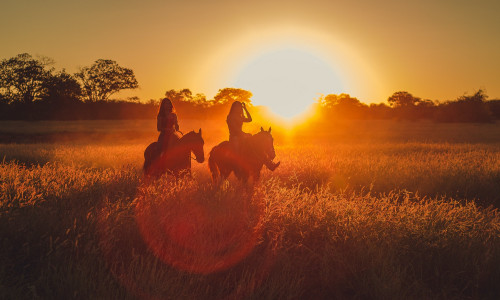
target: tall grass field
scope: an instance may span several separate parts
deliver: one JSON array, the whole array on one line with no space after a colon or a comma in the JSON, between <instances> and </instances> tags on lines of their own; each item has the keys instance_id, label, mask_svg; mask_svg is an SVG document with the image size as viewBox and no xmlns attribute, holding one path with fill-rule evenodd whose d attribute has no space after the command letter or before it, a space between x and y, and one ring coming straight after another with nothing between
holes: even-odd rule
<instances>
[{"instance_id":1,"label":"tall grass field","mask_svg":"<svg viewBox=\"0 0 500 300\"><path fill-rule=\"evenodd\" d=\"M234 177L217 184L212 183L206 162L199 164L193 161L192 176L177 180L166 175L152 182L142 179L143 149L157 138L154 121L77 121L73 122L1 122L0 130L0 299L451 299L500 299L500 124L439 124L427 122L367 121L333 123L330 127L272 128L277 159L282 164L273 172L263 169L260 181L252 185L240 183ZM228 137L224 127L217 124L192 120L180 122L182 131L203 129L206 159L211 148ZM258 123L243 129L253 132L270 125Z\"/></svg>"}]
</instances>

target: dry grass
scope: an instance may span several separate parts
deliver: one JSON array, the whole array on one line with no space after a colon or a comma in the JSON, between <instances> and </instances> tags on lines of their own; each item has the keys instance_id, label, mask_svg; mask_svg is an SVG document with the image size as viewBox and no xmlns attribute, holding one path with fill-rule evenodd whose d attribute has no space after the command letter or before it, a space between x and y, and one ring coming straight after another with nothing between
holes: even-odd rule
<instances>
[{"instance_id":1,"label":"dry grass","mask_svg":"<svg viewBox=\"0 0 500 300\"><path fill-rule=\"evenodd\" d=\"M0 299L44 298L175 299L212 298L279 299L386 298L499 298L500 292L500 213L484 204L498 204L500 191L500 146L496 143L455 143L387 140L378 142L336 140L322 143L284 143L284 138L277 143L277 156L283 163L274 173L264 170L262 182L253 189L231 180L217 187L210 183L206 164L196 164L193 178L176 181L166 177L147 185L142 182L140 168L145 141L127 144L105 142L81 144L2 144L0 152L6 159L0 166L0 232L2 236L0 251ZM215 143L210 141L205 152Z\"/></svg>"}]
</instances>

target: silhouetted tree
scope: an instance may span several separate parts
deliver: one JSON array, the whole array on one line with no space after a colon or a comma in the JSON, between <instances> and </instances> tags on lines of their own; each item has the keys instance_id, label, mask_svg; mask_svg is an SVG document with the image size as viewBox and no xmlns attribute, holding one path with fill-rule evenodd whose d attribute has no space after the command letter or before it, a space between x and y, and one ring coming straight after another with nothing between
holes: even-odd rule
<instances>
[{"instance_id":1,"label":"silhouetted tree","mask_svg":"<svg viewBox=\"0 0 500 300\"><path fill-rule=\"evenodd\" d=\"M369 107L369 110L368 117L372 119L388 119L392 118L392 111L391 107L390 107L384 103L374 104L376 103L371 103Z\"/></svg>"},{"instance_id":2,"label":"silhouetted tree","mask_svg":"<svg viewBox=\"0 0 500 300\"><path fill-rule=\"evenodd\" d=\"M326 108L332 108L340 106L347 107L356 107L362 105L362 103L356 98L352 97L348 94L343 93L339 95L333 94L329 94L325 96L318 99L320 105Z\"/></svg>"},{"instance_id":3,"label":"silhouetted tree","mask_svg":"<svg viewBox=\"0 0 500 300\"><path fill-rule=\"evenodd\" d=\"M481 88L474 94L469 96L465 95L460 97L455 101L449 101L439 106L439 110L436 114L436 120L444 122L491 122L492 118L492 114L487 104L485 103L487 96Z\"/></svg>"},{"instance_id":4,"label":"silhouetted tree","mask_svg":"<svg viewBox=\"0 0 500 300\"><path fill-rule=\"evenodd\" d=\"M405 91L398 91L400 92L396 92L391 96L387 100L389 104L393 107L410 107L414 106L421 101L421 99L417 97L415 97L411 94Z\"/></svg>"},{"instance_id":5,"label":"silhouetted tree","mask_svg":"<svg viewBox=\"0 0 500 300\"><path fill-rule=\"evenodd\" d=\"M491 112L493 117L496 119L500 119L500 99L493 99L495 100L490 100L486 102L486 104Z\"/></svg>"},{"instance_id":6,"label":"silhouetted tree","mask_svg":"<svg viewBox=\"0 0 500 300\"><path fill-rule=\"evenodd\" d=\"M190 90L191 89L184 89L177 91L173 89L170 89L172 90L168 90L165 94L165 97L170 99L170 100L175 102L184 101L191 102L192 98L193 98L192 93Z\"/></svg>"},{"instance_id":7,"label":"silhouetted tree","mask_svg":"<svg viewBox=\"0 0 500 300\"><path fill-rule=\"evenodd\" d=\"M390 106L393 107L393 113L396 118L400 120L416 120L422 118L422 116L420 112L426 110L422 108L432 103L427 100L419 107L419 106L422 101L420 97L415 97L411 94L405 91L399 91L390 96L387 100Z\"/></svg>"},{"instance_id":8,"label":"silhouetted tree","mask_svg":"<svg viewBox=\"0 0 500 300\"><path fill-rule=\"evenodd\" d=\"M47 66L53 63L49 58L34 59L29 53L23 53L12 58L2 60L0 64L0 92L1 98L6 99L9 103L16 102L21 102L25 104L30 104L42 95L44 88L44 83L51 75L52 69L46 69Z\"/></svg>"},{"instance_id":9,"label":"silhouetted tree","mask_svg":"<svg viewBox=\"0 0 500 300\"><path fill-rule=\"evenodd\" d=\"M4 120L5 119L9 119L10 114L11 115L9 103L8 105L8 99L6 99L1 93L0 95L0 119Z\"/></svg>"},{"instance_id":10,"label":"silhouetted tree","mask_svg":"<svg viewBox=\"0 0 500 300\"><path fill-rule=\"evenodd\" d=\"M351 118L358 119L363 117L367 114L368 107L366 104L362 103L356 98L352 97L348 94L343 93L339 95L333 94L329 94L325 96L320 97L318 101L320 108L327 117L334 116L338 118Z\"/></svg>"},{"instance_id":11,"label":"silhouetted tree","mask_svg":"<svg viewBox=\"0 0 500 300\"><path fill-rule=\"evenodd\" d=\"M325 109L330 109L334 107L334 106L338 104L338 98L339 96L335 94L329 94L325 96L321 96L318 100L319 106Z\"/></svg>"},{"instance_id":12,"label":"silhouetted tree","mask_svg":"<svg viewBox=\"0 0 500 300\"><path fill-rule=\"evenodd\" d=\"M233 103L231 102L237 101L244 102L248 104L252 104L251 103L250 97L251 98L253 94L249 91L243 89L237 88L223 88L225 89L220 89L216 95L214 97L214 103L215 105L220 104Z\"/></svg>"},{"instance_id":13,"label":"silhouetted tree","mask_svg":"<svg viewBox=\"0 0 500 300\"><path fill-rule=\"evenodd\" d=\"M165 93L165 97L169 98L170 100L178 103L181 102L187 102L196 106L201 106L206 107L211 105L214 104L207 100L205 95L201 93L198 93L194 95L193 94L190 89L184 89L177 91L173 89L170 90L169 90Z\"/></svg>"},{"instance_id":14,"label":"silhouetted tree","mask_svg":"<svg viewBox=\"0 0 500 300\"><path fill-rule=\"evenodd\" d=\"M41 97L43 102L50 104L62 105L74 103L79 102L82 92L80 85L76 79L70 74L66 73L63 69L62 71L54 75L49 77L43 84L44 88L44 92Z\"/></svg>"},{"instance_id":15,"label":"silhouetted tree","mask_svg":"<svg viewBox=\"0 0 500 300\"><path fill-rule=\"evenodd\" d=\"M83 67L74 76L79 79L82 85L82 94L85 100L91 102L108 100L111 95L124 89L134 89L138 87L138 83L135 77L134 72L130 69L119 66L116 61L104 59L97 59L94 64L89 67Z\"/></svg>"}]
</instances>

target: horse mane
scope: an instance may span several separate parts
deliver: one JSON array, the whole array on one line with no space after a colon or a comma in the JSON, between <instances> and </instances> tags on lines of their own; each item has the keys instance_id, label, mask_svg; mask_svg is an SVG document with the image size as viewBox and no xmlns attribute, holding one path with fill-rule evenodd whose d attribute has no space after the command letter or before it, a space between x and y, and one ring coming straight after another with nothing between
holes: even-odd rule
<instances>
[{"instance_id":1,"label":"horse mane","mask_svg":"<svg viewBox=\"0 0 500 300\"><path fill-rule=\"evenodd\" d=\"M192 138L196 137L196 132L193 130L190 131L180 137L179 140L180 141L185 139L187 141L191 140Z\"/></svg>"},{"instance_id":2,"label":"horse mane","mask_svg":"<svg viewBox=\"0 0 500 300\"><path fill-rule=\"evenodd\" d=\"M256 143L257 144L261 144L263 142L263 138L267 137L268 136L272 138L272 136L269 132L265 131L260 131L257 133L252 135L251 137L252 141Z\"/></svg>"}]
</instances>

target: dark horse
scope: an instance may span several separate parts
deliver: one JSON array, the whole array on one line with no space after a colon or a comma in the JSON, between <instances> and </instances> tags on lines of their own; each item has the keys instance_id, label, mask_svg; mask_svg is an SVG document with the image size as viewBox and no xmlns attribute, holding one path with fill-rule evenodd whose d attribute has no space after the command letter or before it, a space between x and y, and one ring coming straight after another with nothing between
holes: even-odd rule
<instances>
[{"instance_id":1,"label":"dark horse","mask_svg":"<svg viewBox=\"0 0 500 300\"><path fill-rule=\"evenodd\" d=\"M245 138L245 141L241 141L240 150L237 154L234 148L229 141L225 141L216 146L211 150L208 162L212 177L215 182L221 177L226 180L233 171L237 179L246 182L251 176L255 182L259 180L260 173L265 161L270 161L276 157L270 128L266 132L261 126L261 131L254 135Z\"/></svg>"},{"instance_id":2,"label":"dark horse","mask_svg":"<svg viewBox=\"0 0 500 300\"><path fill-rule=\"evenodd\" d=\"M171 147L166 151L161 154L158 143L156 142L151 143L146 149L144 153L145 162L143 168L144 174L147 176L158 177L167 172L177 177L181 176L183 174L190 174L191 166L191 152L194 153L197 162L202 163L204 162L204 149L203 151L204 142L200 128L199 132L191 131L184 135L180 138L176 135L174 136Z\"/></svg>"}]
</instances>

